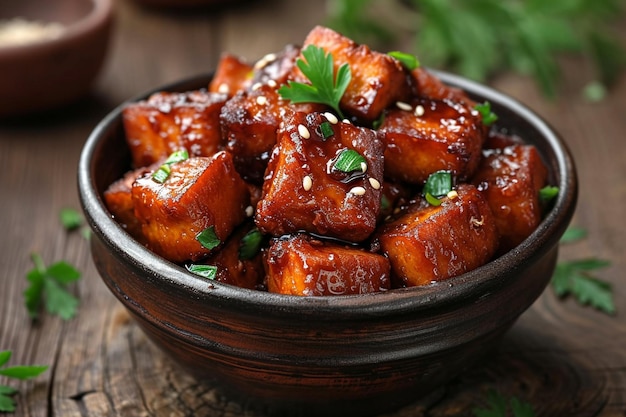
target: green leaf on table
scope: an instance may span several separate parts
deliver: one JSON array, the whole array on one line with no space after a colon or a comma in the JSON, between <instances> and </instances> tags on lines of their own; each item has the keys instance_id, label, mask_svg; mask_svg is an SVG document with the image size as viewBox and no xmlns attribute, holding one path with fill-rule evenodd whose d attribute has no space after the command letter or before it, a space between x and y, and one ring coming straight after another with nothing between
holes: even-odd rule
<instances>
[{"instance_id":1,"label":"green leaf on table","mask_svg":"<svg viewBox=\"0 0 626 417\"><path fill-rule=\"evenodd\" d=\"M39 375L48 369L48 366L36 365L33 366L19 365L9 367L5 366L12 354L9 350L0 352L0 375L9 378L24 380L33 378ZM16 406L11 396L19 392L15 388L4 385L0 385L0 412L11 412L15 411Z\"/></svg>"},{"instance_id":2,"label":"green leaf on table","mask_svg":"<svg viewBox=\"0 0 626 417\"><path fill-rule=\"evenodd\" d=\"M81 275L77 269L68 263L63 261L57 262L47 268L38 254L33 254L32 257L35 266L32 270L28 271L26 277L29 285L23 293L25 304L31 318L37 319L42 303L49 313L58 315L65 320L67 320L75 316L79 302L78 299L68 292L67 285L78 280Z\"/></svg>"},{"instance_id":3,"label":"green leaf on table","mask_svg":"<svg viewBox=\"0 0 626 417\"><path fill-rule=\"evenodd\" d=\"M532 406L529 404L521 401L515 397L513 397L508 400L500 393L494 390L490 390L487 400L489 408L475 408L472 410L475 417L506 417L510 415L506 412L510 409L512 412L514 417L534 417L535 415Z\"/></svg>"},{"instance_id":4,"label":"green leaf on table","mask_svg":"<svg viewBox=\"0 0 626 417\"><path fill-rule=\"evenodd\" d=\"M82 226L84 222L84 218L80 212L72 208L64 208L60 210L59 215L61 223L64 228L69 231L77 229Z\"/></svg>"},{"instance_id":5,"label":"green leaf on table","mask_svg":"<svg viewBox=\"0 0 626 417\"><path fill-rule=\"evenodd\" d=\"M301 51L304 59L298 58L296 62L297 66L308 79L311 84L306 84L289 80L288 85L283 85L278 91L282 98L290 101L294 103L318 103L327 105L334 109L341 118L344 117L339 107L339 103L351 79L351 72L347 63L340 66L335 76L334 61L333 56L329 53L327 54L324 49L313 45L309 45Z\"/></svg>"},{"instance_id":6,"label":"green leaf on table","mask_svg":"<svg viewBox=\"0 0 626 417\"><path fill-rule=\"evenodd\" d=\"M572 295L581 305L589 305L608 314L615 314L615 308L611 285L593 276L590 272L609 266L610 262L605 260L594 258L588 258L579 260L559 262L557 265L551 281L553 289L557 295L562 298Z\"/></svg>"},{"instance_id":7,"label":"green leaf on table","mask_svg":"<svg viewBox=\"0 0 626 417\"><path fill-rule=\"evenodd\" d=\"M568 227L560 240L561 243L569 243L577 241L582 239L587 236L587 232L585 229L576 227Z\"/></svg>"}]
</instances>

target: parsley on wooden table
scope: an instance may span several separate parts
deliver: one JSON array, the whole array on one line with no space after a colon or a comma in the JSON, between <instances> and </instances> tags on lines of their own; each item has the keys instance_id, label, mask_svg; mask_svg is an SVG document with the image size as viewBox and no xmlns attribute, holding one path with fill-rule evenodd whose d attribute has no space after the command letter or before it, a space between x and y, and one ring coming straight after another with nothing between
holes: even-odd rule
<instances>
[{"instance_id":1,"label":"parsley on wooden table","mask_svg":"<svg viewBox=\"0 0 626 417\"><path fill-rule=\"evenodd\" d=\"M8 351L0 351L0 376L16 379L25 380L33 378L39 375L48 369L48 366L35 365L33 366L18 365L12 366L5 366L12 356L12 352L7 350ZM0 385L0 412L11 412L15 411L15 403L11 397L18 392L17 389L4 385Z\"/></svg>"},{"instance_id":2,"label":"parsley on wooden table","mask_svg":"<svg viewBox=\"0 0 626 417\"><path fill-rule=\"evenodd\" d=\"M589 100L602 99L605 90L615 84L626 65L626 54L620 38L613 32L611 23L618 23L618 18L623 17L625 8L623 0L587 0L581 1L559 0L531 0L525 1L501 0L330 0L329 5L328 26L361 43L367 43L377 49L403 47L408 43L425 66L450 70L482 82L496 73L511 70L518 73L532 76L546 96L554 98L561 75L558 57L566 54L580 56L595 68L594 78L582 91Z\"/></svg>"},{"instance_id":3,"label":"parsley on wooden table","mask_svg":"<svg viewBox=\"0 0 626 417\"><path fill-rule=\"evenodd\" d=\"M487 400L490 408L475 408L472 410L475 417L509 417L508 411L509 409L514 417L534 417L535 415L534 411L531 405L522 401L515 397L513 397L508 400L500 393L494 390L489 391Z\"/></svg>"}]
</instances>

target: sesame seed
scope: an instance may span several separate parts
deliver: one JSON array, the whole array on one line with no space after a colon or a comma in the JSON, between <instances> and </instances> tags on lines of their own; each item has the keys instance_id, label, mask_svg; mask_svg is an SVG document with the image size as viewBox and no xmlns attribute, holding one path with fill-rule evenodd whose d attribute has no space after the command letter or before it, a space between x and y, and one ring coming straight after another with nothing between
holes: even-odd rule
<instances>
[{"instance_id":1,"label":"sesame seed","mask_svg":"<svg viewBox=\"0 0 626 417\"><path fill-rule=\"evenodd\" d=\"M423 106L421 105L419 105L415 107L414 114L419 117L423 116L425 112L425 110Z\"/></svg>"},{"instance_id":2,"label":"sesame seed","mask_svg":"<svg viewBox=\"0 0 626 417\"><path fill-rule=\"evenodd\" d=\"M351 124L351 122L347 119L343 119L342 122L347 124Z\"/></svg>"},{"instance_id":3,"label":"sesame seed","mask_svg":"<svg viewBox=\"0 0 626 417\"><path fill-rule=\"evenodd\" d=\"M302 138L307 139L311 138L310 137L310 133L306 126L299 124L298 127L298 132Z\"/></svg>"},{"instance_id":4,"label":"sesame seed","mask_svg":"<svg viewBox=\"0 0 626 417\"><path fill-rule=\"evenodd\" d=\"M381 188L381 184L377 179L370 177L368 180L370 184L372 187L373 188L377 190Z\"/></svg>"},{"instance_id":5,"label":"sesame seed","mask_svg":"<svg viewBox=\"0 0 626 417\"><path fill-rule=\"evenodd\" d=\"M349 192L352 194L357 195L364 195L366 191L365 188L358 186L357 187L353 187Z\"/></svg>"},{"instance_id":6,"label":"sesame seed","mask_svg":"<svg viewBox=\"0 0 626 417\"><path fill-rule=\"evenodd\" d=\"M271 79L267 81L267 85L270 87L275 88L277 86L277 82L275 80Z\"/></svg>"},{"instance_id":7,"label":"sesame seed","mask_svg":"<svg viewBox=\"0 0 626 417\"><path fill-rule=\"evenodd\" d=\"M470 222L474 227L479 227L483 225L484 223L484 217L481 216L480 220L473 217L471 217Z\"/></svg>"},{"instance_id":8,"label":"sesame seed","mask_svg":"<svg viewBox=\"0 0 626 417\"><path fill-rule=\"evenodd\" d=\"M247 217L251 217L254 213L254 209L251 205L247 207L246 206L245 213Z\"/></svg>"},{"instance_id":9,"label":"sesame seed","mask_svg":"<svg viewBox=\"0 0 626 417\"><path fill-rule=\"evenodd\" d=\"M446 194L449 199L454 199L458 197L458 195L457 191L453 190L452 190Z\"/></svg>"},{"instance_id":10,"label":"sesame seed","mask_svg":"<svg viewBox=\"0 0 626 417\"><path fill-rule=\"evenodd\" d=\"M265 67L270 62L276 59L276 55L272 53L266 55L256 62L254 66L254 69L261 69Z\"/></svg>"},{"instance_id":11,"label":"sesame seed","mask_svg":"<svg viewBox=\"0 0 626 417\"><path fill-rule=\"evenodd\" d=\"M397 103L396 101L396 106L400 109L406 111L412 111L413 109L411 105L407 103L399 101Z\"/></svg>"},{"instance_id":12,"label":"sesame seed","mask_svg":"<svg viewBox=\"0 0 626 417\"><path fill-rule=\"evenodd\" d=\"M253 84L251 88L253 90L251 91L259 90L257 89L261 88L262 84L260 82L256 82L258 83Z\"/></svg>"},{"instance_id":13,"label":"sesame seed","mask_svg":"<svg viewBox=\"0 0 626 417\"><path fill-rule=\"evenodd\" d=\"M218 88L218 92L223 94L227 94L230 92L230 88L228 84L224 83L221 83Z\"/></svg>"},{"instance_id":14,"label":"sesame seed","mask_svg":"<svg viewBox=\"0 0 626 417\"><path fill-rule=\"evenodd\" d=\"M309 191L312 187L312 181L311 177L307 175L303 179L303 187L305 191Z\"/></svg>"},{"instance_id":15,"label":"sesame seed","mask_svg":"<svg viewBox=\"0 0 626 417\"><path fill-rule=\"evenodd\" d=\"M326 112L323 114L328 121L332 124L337 124L339 120L338 119L334 114L329 112Z\"/></svg>"},{"instance_id":16,"label":"sesame seed","mask_svg":"<svg viewBox=\"0 0 626 417\"><path fill-rule=\"evenodd\" d=\"M361 170L364 174L366 172L368 167L366 162L361 162L360 165Z\"/></svg>"},{"instance_id":17,"label":"sesame seed","mask_svg":"<svg viewBox=\"0 0 626 417\"><path fill-rule=\"evenodd\" d=\"M267 102L267 98L264 96L258 96L256 99L257 104L262 105L266 104Z\"/></svg>"}]
</instances>

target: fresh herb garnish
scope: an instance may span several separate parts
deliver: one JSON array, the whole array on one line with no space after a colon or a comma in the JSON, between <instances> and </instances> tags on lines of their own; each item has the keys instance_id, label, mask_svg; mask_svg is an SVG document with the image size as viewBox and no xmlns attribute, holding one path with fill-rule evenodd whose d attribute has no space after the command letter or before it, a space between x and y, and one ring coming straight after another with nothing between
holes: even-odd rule
<instances>
[{"instance_id":1,"label":"fresh herb garnish","mask_svg":"<svg viewBox=\"0 0 626 417\"><path fill-rule=\"evenodd\" d=\"M311 84L289 81L287 85L283 85L278 91L282 98L289 100L294 103L319 103L327 105L334 109L341 118L344 118L339 106L340 101L351 79L351 70L346 62L338 68L336 76L334 74L334 60L330 53L326 54L323 48L318 47L314 45L309 45L301 51L304 59L298 58L296 62L297 66L309 80Z\"/></svg>"},{"instance_id":2,"label":"fresh herb garnish","mask_svg":"<svg viewBox=\"0 0 626 417\"><path fill-rule=\"evenodd\" d=\"M610 314L614 314L616 310L614 304L611 284L595 277L592 274L593 271L610 266L610 262L606 260L591 257L589 258L559 262L557 265L551 280L552 287L558 297L563 298L572 295L580 305L588 305L600 311ZM570 229L562 237L561 242L568 243L574 242L585 237L587 233L582 229Z\"/></svg>"},{"instance_id":3,"label":"fresh herb garnish","mask_svg":"<svg viewBox=\"0 0 626 417\"><path fill-rule=\"evenodd\" d=\"M422 192L428 203L434 206L439 206L441 203L440 197L448 194L452 189L452 176L450 172L441 170L430 174L423 188Z\"/></svg>"},{"instance_id":4,"label":"fresh herb garnish","mask_svg":"<svg viewBox=\"0 0 626 417\"><path fill-rule=\"evenodd\" d=\"M6 366L12 355L12 351L0 351L0 375L5 377L23 380L27 380L36 377L48 369L48 366L33 365L33 366L18 365L14 366ZM17 393L17 389L4 385L0 385L0 412L11 412L15 411L16 406L11 396Z\"/></svg>"},{"instance_id":5,"label":"fresh herb garnish","mask_svg":"<svg viewBox=\"0 0 626 417\"><path fill-rule=\"evenodd\" d=\"M239 259L244 260L248 260L253 258L259 253L263 240L263 236L259 229L255 227L246 233L246 235L242 238L239 249Z\"/></svg>"},{"instance_id":6,"label":"fresh herb garnish","mask_svg":"<svg viewBox=\"0 0 626 417\"><path fill-rule=\"evenodd\" d=\"M559 187L555 186L551 186L550 185L543 187L539 192L539 198L541 202L546 203L558 196L559 191Z\"/></svg>"},{"instance_id":7,"label":"fresh herb garnish","mask_svg":"<svg viewBox=\"0 0 626 417\"><path fill-rule=\"evenodd\" d=\"M185 266L188 271L207 279L214 280L217 275L217 266L210 265L194 264L190 264Z\"/></svg>"},{"instance_id":8,"label":"fresh herb garnish","mask_svg":"<svg viewBox=\"0 0 626 417\"><path fill-rule=\"evenodd\" d=\"M378 118L372 122L372 129L377 131L384 122L385 118L385 114L383 111Z\"/></svg>"},{"instance_id":9,"label":"fresh herb garnish","mask_svg":"<svg viewBox=\"0 0 626 417\"><path fill-rule=\"evenodd\" d=\"M174 152L168 156L168 157L164 162L152 175L153 180L158 183L162 184L166 181L169 176L171 172L171 165L185 160L189 158L188 150L183 149Z\"/></svg>"},{"instance_id":10,"label":"fresh herb garnish","mask_svg":"<svg viewBox=\"0 0 626 417\"><path fill-rule=\"evenodd\" d=\"M486 101L483 103L477 103L474 108L480 113L482 117L482 121L485 126L490 126L498 120L498 116L491 110L491 106L490 102Z\"/></svg>"},{"instance_id":11,"label":"fresh herb garnish","mask_svg":"<svg viewBox=\"0 0 626 417\"><path fill-rule=\"evenodd\" d=\"M196 240L205 248L210 250L220 245L221 241L216 235L214 226L210 226L201 232L196 235Z\"/></svg>"},{"instance_id":12,"label":"fresh herb garnish","mask_svg":"<svg viewBox=\"0 0 626 417\"><path fill-rule=\"evenodd\" d=\"M79 271L67 262L61 261L46 267L40 255L33 253L32 258L35 268L31 270L27 273L26 277L30 284L28 288L24 291L25 304L31 318L37 319L40 307L43 302L48 313L59 315L62 319L67 320L75 316L78 305L78 299L67 291L67 285L78 280L81 275Z\"/></svg>"},{"instance_id":13,"label":"fresh herb garnish","mask_svg":"<svg viewBox=\"0 0 626 417\"><path fill-rule=\"evenodd\" d=\"M72 208L62 208L59 213L59 217L62 225L67 231L71 231L77 229L82 226L84 221L83 217L80 212Z\"/></svg>"},{"instance_id":14,"label":"fresh herb garnish","mask_svg":"<svg viewBox=\"0 0 626 417\"><path fill-rule=\"evenodd\" d=\"M508 410L510 409L514 417L535 417L534 411L531 405L522 401L515 397L513 397L508 400L500 393L494 390L490 390L488 394L488 400L489 408L474 408L472 411L475 417L509 417Z\"/></svg>"},{"instance_id":15,"label":"fresh herb garnish","mask_svg":"<svg viewBox=\"0 0 626 417\"><path fill-rule=\"evenodd\" d=\"M334 164L334 169L347 173L359 170L364 171L367 166L367 161L361 154L354 150L350 149L343 149L337 158Z\"/></svg>"},{"instance_id":16,"label":"fresh herb garnish","mask_svg":"<svg viewBox=\"0 0 626 417\"><path fill-rule=\"evenodd\" d=\"M320 125L320 132L323 139L327 139L332 136L334 135L334 131L330 122L325 121L327 122L322 122Z\"/></svg>"},{"instance_id":17,"label":"fresh herb garnish","mask_svg":"<svg viewBox=\"0 0 626 417\"><path fill-rule=\"evenodd\" d=\"M398 51L392 51L387 54L396 59L406 68L411 71L419 67L419 61L416 56L411 54Z\"/></svg>"}]
</instances>

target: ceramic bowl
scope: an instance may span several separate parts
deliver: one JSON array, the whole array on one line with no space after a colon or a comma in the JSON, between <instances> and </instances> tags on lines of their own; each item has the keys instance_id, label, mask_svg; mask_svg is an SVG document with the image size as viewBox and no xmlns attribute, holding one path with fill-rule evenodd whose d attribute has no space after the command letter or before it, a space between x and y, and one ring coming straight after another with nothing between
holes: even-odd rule
<instances>
[{"instance_id":1,"label":"ceramic bowl","mask_svg":"<svg viewBox=\"0 0 626 417\"><path fill-rule=\"evenodd\" d=\"M489 100L499 117L499 123L538 147L547 164L551 183L560 186L560 194L538 228L516 248L480 268L448 280L426 286L361 296L307 297L288 296L238 288L217 282L208 282L153 254L127 234L112 218L103 201L102 194L106 187L130 167L130 156L124 141L121 115L122 105L107 116L95 129L86 143L80 159L78 181L82 205L93 231L91 248L96 267L105 283L155 343L178 363L199 377L217 381L227 394L281 409L296 411L298 415L370 415L387 412L414 401L458 375L496 347L502 336L546 288L555 267L559 239L566 229L574 211L577 197L577 179L570 153L561 139L540 117L518 102L492 89L453 75L437 73L446 83L462 88L479 101ZM200 77L156 90L184 91L206 86L211 77Z\"/></svg>"},{"instance_id":2,"label":"ceramic bowl","mask_svg":"<svg viewBox=\"0 0 626 417\"><path fill-rule=\"evenodd\" d=\"M17 116L52 109L69 103L83 96L89 91L103 64L108 47L113 16L112 0L54 0L54 4L37 0L4 1L0 6L0 21L13 22L17 19L30 23L36 22L41 25L56 23L64 26L62 31L58 37L42 37L27 43L7 43L0 47L0 117Z\"/></svg>"}]
</instances>

